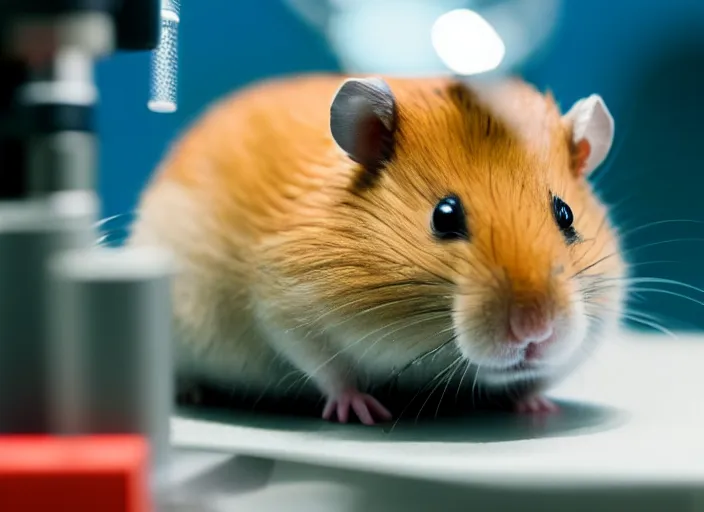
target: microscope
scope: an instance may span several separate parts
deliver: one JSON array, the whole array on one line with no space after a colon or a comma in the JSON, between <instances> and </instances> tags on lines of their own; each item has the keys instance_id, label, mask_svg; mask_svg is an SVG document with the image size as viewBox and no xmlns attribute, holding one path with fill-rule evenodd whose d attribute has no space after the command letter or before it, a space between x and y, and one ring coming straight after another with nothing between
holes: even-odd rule
<instances>
[{"instance_id":1,"label":"microscope","mask_svg":"<svg viewBox=\"0 0 704 512\"><path fill-rule=\"evenodd\" d=\"M172 400L170 285L171 265L167 255L155 249L101 247L98 241L99 200L96 191L98 137L94 121L98 92L94 78L94 61L119 51L152 51L152 82L149 108L157 113L175 111L175 60L180 1L171 0L77 0L0 0L0 444L17 439L95 439L101 436L130 435L144 440L149 450L149 472L152 485L168 465L169 428ZM0 502L21 507L5 494L10 487L1 483L8 473L0 455ZM78 502L70 510L84 510ZM22 510L35 510L23 502Z\"/></svg>"}]
</instances>

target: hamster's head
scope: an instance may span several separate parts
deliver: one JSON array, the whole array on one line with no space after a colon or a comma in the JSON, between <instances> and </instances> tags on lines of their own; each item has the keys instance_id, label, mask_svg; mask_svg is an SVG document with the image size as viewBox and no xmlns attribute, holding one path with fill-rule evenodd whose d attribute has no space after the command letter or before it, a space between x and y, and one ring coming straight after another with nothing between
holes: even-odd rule
<instances>
[{"instance_id":1,"label":"hamster's head","mask_svg":"<svg viewBox=\"0 0 704 512\"><path fill-rule=\"evenodd\" d=\"M346 79L332 100L330 129L333 139L349 161L354 177L337 211L336 230L347 235L338 243L365 253L364 278L348 281L381 291L364 306L371 311L374 302L395 304L396 315L411 320L416 312L445 312L447 337L430 336L420 327L406 340L394 335L384 348L410 358L416 353L436 350L438 343L454 344L463 358L479 367L478 379L487 384L501 384L560 373L585 355L619 322L624 292L625 267L607 209L594 194L587 176L605 160L613 141L614 120L598 95L583 98L563 113L549 94L543 94L520 80L478 85L449 79L400 80ZM382 283L399 285L394 292ZM423 295L415 301L403 299Z\"/></svg>"}]
</instances>

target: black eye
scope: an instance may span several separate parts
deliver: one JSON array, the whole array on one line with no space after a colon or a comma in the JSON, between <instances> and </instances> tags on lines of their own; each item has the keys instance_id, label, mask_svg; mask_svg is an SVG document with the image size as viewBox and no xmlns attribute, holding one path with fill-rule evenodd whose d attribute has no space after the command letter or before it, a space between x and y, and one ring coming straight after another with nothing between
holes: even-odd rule
<instances>
[{"instance_id":1,"label":"black eye","mask_svg":"<svg viewBox=\"0 0 704 512\"><path fill-rule=\"evenodd\" d=\"M556 196L553 196L553 213L556 222L566 239L568 243L574 243L578 238L578 234L573 226L574 218L572 211L568 205L563 200Z\"/></svg>"},{"instance_id":2,"label":"black eye","mask_svg":"<svg viewBox=\"0 0 704 512\"><path fill-rule=\"evenodd\" d=\"M432 219L432 228L435 236L440 239L444 240L467 239L468 235L465 212L460 199L453 195L440 199L433 212Z\"/></svg>"}]
</instances>

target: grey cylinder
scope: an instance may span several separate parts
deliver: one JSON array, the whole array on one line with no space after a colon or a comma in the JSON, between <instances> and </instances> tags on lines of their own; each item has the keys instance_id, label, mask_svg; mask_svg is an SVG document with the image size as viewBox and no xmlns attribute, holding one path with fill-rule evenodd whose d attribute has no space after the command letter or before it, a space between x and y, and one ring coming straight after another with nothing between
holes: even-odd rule
<instances>
[{"instance_id":1,"label":"grey cylinder","mask_svg":"<svg viewBox=\"0 0 704 512\"><path fill-rule=\"evenodd\" d=\"M36 201L0 203L0 434L36 434L52 432L53 422L51 415L55 389L52 382L56 363L54 349L46 320L48 313L48 284L47 263L56 251L89 246L95 241L94 225L97 203L91 193L81 193L68 196L64 195Z\"/></svg>"},{"instance_id":2,"label":"grey cylinder","mask_svg":"<svg viewBox=\"0 0 704 512\"><path fill-rule=\"evenodd\" d=\"M29 188L33 196L41 196L55 192L78 190L93 190L95 186L95 180L94 171L96 167L97 155L97 145L93 134L71 131L66 131L43 136L36 136L30 139L28 146L29 160Z\"/></svg>"},{"instance_id":3,"label":"grey cylinder","mask_svg":"<svg viewBox=\"0 0 704 512\"><path fill-rule=\"evenodd\" d=\"M68 434L88 434L133 433L145 435L150 439L154 468L163 467L168 458L170 418L173 398L172 385L170 280L171 267L169 259L160 251L141 248L112 248L96 247L90 250L68 252L56 257L51 266L53 282L52 324L56 338L56 345L63 354L60 380L56 383L61 398L56 402L60 432Z\"/></svg>"}]
</instances>

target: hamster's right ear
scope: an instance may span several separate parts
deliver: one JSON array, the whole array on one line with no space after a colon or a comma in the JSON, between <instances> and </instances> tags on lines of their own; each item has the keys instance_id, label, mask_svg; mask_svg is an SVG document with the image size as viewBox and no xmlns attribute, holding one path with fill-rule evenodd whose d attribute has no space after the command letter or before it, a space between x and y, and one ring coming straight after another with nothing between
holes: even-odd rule
<instances>
[{"instance_id":1,"label":"hamster's right ear","mask_svg":"<svg viewBox=\"0 0 704 512\"><path fill-rule=\"evenodd\" d=\"M392 158L394 150L397 111L395 99L388 84L380 78L366 78L364 79L346 79L334 96L330 110L330 128L332 136L336 143L353 160L362 165L369 171L375 171Z\"/></svg>"},{"instance_id":2,"label":"hamster's right ear","mask_svg":"<svg viewBox=\"0 0 704 512\"><path fill-rule=\"evenodd\" d=\"M614 120L600 95L595 94L576 102L563 118L571 133L573 169L577 176L587 176L605 160L613 144L614 136Z\"/></svg>"}]
</instances>

